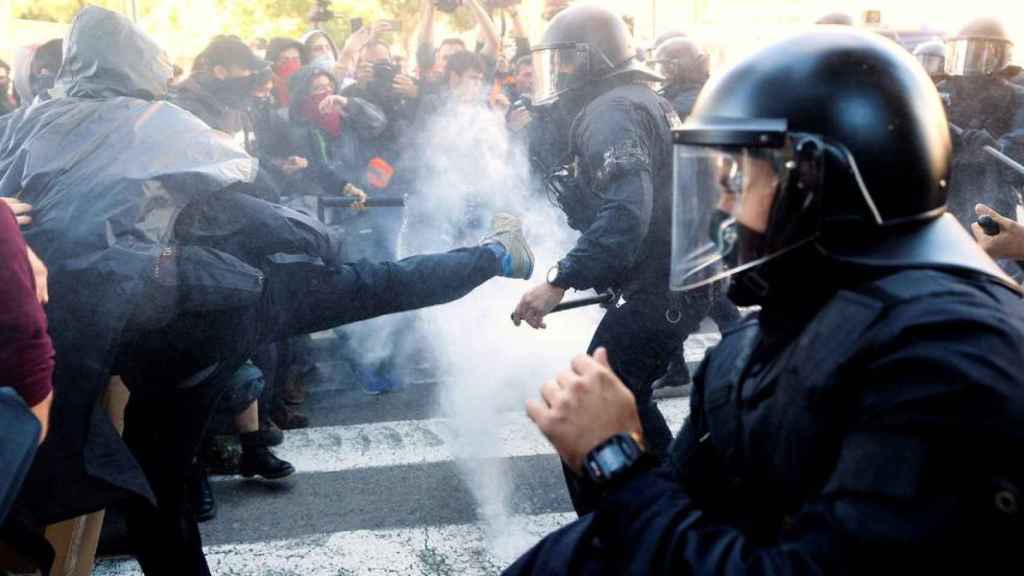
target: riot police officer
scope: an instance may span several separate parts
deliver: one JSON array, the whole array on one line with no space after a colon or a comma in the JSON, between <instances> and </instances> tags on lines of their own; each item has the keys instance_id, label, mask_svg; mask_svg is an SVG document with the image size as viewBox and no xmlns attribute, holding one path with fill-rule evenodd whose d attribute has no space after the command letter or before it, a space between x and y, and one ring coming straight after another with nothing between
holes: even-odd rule
<instances>
[{"instance_id":1,"label":"riot police officer","mask_svg":"<svg viewBox=\"0 0 1024 576\"><path fill-rule=\"evenodd\" d=\"M671 441L671 434L651 395L651 383L663 372L673 353L707 313L708 300L703 294L689 302L670 298L667 290L671 209L671 126L680 123L670 103L657 95L646 82L660 80L637 60L633 41L623 21L606 9L593 6L574 6L557 15L551 22L534 53L534 105L551 107L568 120L573 164L560 170L564 175L553 193L572 227L583 233L574 248L548 273L547 281L525 294L512 316L517 325L523 320L536 329L544 327L544 317L562 299L566 289L620 289L626 303L608 310L592 339L590 352L601 346L608 348L613 365L634 392L652 452L662 453ZM591 510L597 498L567 472L570 494L579 513Z\"/></svg>"},{"instance_id":2,"label":"riot police officer","mask_svg":"<svg viewBox=\"0 0 1024 576\"><path fill-rule=\"evenodd\" d=\"M945 66L946 49L944 43L936 39L927 41L920 44L914 49L913 54L936 84L946 79Z\"/></svg>"},{"instance_id":3,"label":"riot police officer","mask_svg":"<svg viewBox=\"0 0 1024 576\"><path fill-rule=\"evenodd\" d=\"M971 22L947 42L946 74L950 77L939 85L939 89L947 96L949 121L963 132L954 138L954 153L951 186L949 194L949 209L965 227L975 220L974 206L978 203L986 204L1003 214L1015 214L1017 202L1013 189L1021 184L1019 177L1009 172L983 151L987 145L1015 159L1024 159L1024 89L1006 80L1013 46L1002 24L997 19L983 18Z\"/></svg>"},{"instance_id":4,"label":"riot police officer","mask_svg":"<svg viewBox=\"0 0 1024 576\"><path fill-rule=\"evenodd\" d=\"M570 369L541 387L541 400L529 401L528 412L571 468L601 486L605 497L598 511L554 533L518 561L506 574L731 574L1016 573L1024 515L1020 509L1024 476L1024 375L1018 365L1024 342L1024 308L1020 290L944 211L951 152L942 103L930 79L903 49L868 32L835 29L812 31L768 47L718 77L706 88L685 127L677 133L672 287L684 291L732 274L734 298L763 306L709 352L696 378L690 416L672 447L670 463L655 468L629 392L608 366L606 351L576 358ZM708 276L702 270L718 259L729 263L726 271ZM725 181L719 172L739 165L738 177Z\"/></svg>"},{"instance_id":5,"label":"riot police officer","mask_svg":"<svg viewBox=\"0 0 1024 576\"><path fill-rule=\"evenodd\" d=\"M701 91L709 77L709 58L707 52L694 41L686 37L676 37L663 41L657 48L654 58L650 62L665 79L662 84L661 95L671 102L680 119L688 117ZM713 301L708 315L722 331L737 321L741 316L735 305L722 294L725 284L707 288L713 291ZM681 349L679 354L671 361L664 376L655 381L654 389L685 386L691 383L691 375L685 359L685 352Z\"/></svg>"},{"instance_id":6,"label":"riot police officer","mask_svg":"<svg viewBox=\"0 0 1024 576\"><path fill-rule=\"evenodd\" d=\"M690 38L680 37L665 41L657 49L651 64L658 67L658 72L666 79L662 84L661 95L670 101L681 119L685 119L689 114L701 89L709 78L708 54Z\"/></svg>"}]
</instances>

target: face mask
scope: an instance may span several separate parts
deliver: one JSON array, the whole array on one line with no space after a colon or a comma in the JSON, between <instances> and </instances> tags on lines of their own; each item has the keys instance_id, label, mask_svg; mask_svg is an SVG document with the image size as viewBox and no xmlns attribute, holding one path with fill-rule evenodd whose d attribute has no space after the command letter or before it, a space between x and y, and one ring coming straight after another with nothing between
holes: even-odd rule
<instances>
[{"instance_id":1,"label":"face mask","mask_svg":"<svg viewBox=\"0 0 1024 576\"><path fill-rule=\"evenodd\" d=\"M330 69L334 67L336 61L332 54L328 53L319 56L315 58L311 64L318 67Z\"/></svg>"},{"instance_id":2,"label":"face mask","mask_svg":"<svg viewBox=\"0 0 1024 576\"><path fill-rule=\"evenodd\" d=\"M302 67L301 62L297 60L288 60L281 64L275 65L274 69L274 73L283 80L287 80L292 75Z\"/></svg>"},{"instance_id":3,"label":"face mask","mask_svg":"<svg viewBox=\"0 0 1024 576\"><path fill-rule=\"evenodd\" d=\"M202 80L201 84L223 105L236 110L245 108L251 99L252 83L252 77L237 77L220 79L210 76Z\"/></svg>"},{"instance_id":4,"label":"face mask","mask_svg":"<svg viewBox=\"0 0 1024 576\"><path fill-rule=\"evenodd\" d=\"M259 97L253 97L251 100L251 107L254 109L262 109L269 108L273 106L273 98L268 96L263 96Z\"/></svg>"},{"instance_id":5,"label":"face mask","mask_svg":"<svg viewBox=\"0 0 1024 576\"><path fill-rule=\"evenodd\" d=\"M333 138L337 138L341 135L342 125L342 118L339 112L333 110L326 113L320 113L319 106L322 101L332 95L326 91L325 93L309 95L302 104L301 111L302 115L308 120L316 124Z\"/></svg>"},{"instance_id":6,"label":"face mask","mask_svg":"<svg viewBox=\"0 0 1024 576\"><path fill-rule=\"evenodd\" d=\"M48 91L53 88L55 81L55 76L51 73L42 73L30 77L30 87L33 97L45 96Z\"/></svg>"},{"instance_id":7,"label":"face mask","mask_svg":"<svg viewBox=\"0 0 1024 576\"><path fill-rule=\"evenodd\" d=\"M10 80L0 80L0 94L2 94L6 95L8 91L10 82L8 81Z\"/></svg>"}]
</instances>

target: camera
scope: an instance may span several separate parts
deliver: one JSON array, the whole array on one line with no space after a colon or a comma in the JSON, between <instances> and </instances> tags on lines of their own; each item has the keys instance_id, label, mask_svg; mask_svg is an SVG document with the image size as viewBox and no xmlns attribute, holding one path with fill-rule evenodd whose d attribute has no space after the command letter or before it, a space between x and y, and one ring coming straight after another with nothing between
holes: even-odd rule
<instances>
[{"instance_id":1,"label":"camera","mask_svg":"<svg viewBox=\"0 0 1024 576\"><path fill-rule=\"evenodd\" d=\"M462 4L462 0L434 0L434 6L439 10L446 13L454 13Z\"/></svg>"},{"instance_id":2,"label":"camera","mask_svg":"<svg viewBox=\"0 0 1024 576\"><path fill-rule=\"evenodd\" d=\"M378 62L373 64L373 82L377 83L381 86L391 87L394 81L397 72L396 68L389 63L383 62Z\"/></svg>"},{"instance_id":3,"label":"camera","mask_svg":"<svg viewBox=\"0 0 1024 576\"><path fill-rule=\"evenodd\" d=\"M377 62L372 64L373 74L372 78L369 82L368 89L379 98L389 100L395 95L393 85L395 77L399 71L392 64L385 62Z\"/></svg>"},{"instance_id":4,"label":"camera","mask_svg":"<svg viewBox=\"0 0 1024 576\"><path fill-rule=\"evenodd\" d=\"M314 8L310 12L308 16L308 20L315 25L330 21L335 19L336 15L331 9L331 0L316 0Z\"/></svg>"}]
</instances>

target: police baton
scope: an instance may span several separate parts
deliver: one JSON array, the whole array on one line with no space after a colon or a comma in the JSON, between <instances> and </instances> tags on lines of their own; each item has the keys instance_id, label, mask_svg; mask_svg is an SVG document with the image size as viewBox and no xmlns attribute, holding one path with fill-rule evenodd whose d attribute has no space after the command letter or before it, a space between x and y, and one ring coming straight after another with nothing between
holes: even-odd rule
<instances>
[{"instance_id":1,"label":"police baton","mask_svg":"<svg viewBox=\"0 0 1024 576\"><path fill-rule=\"evenodd\" d=\"M1024 177L1024 165L1023 165L991 146L985 145L983 149L988 155ZM965 130L952 123L949 123L951 131L958 136L962 136Z\"/></svg>"},{"instance_id":2,"label":"police baton","mask_svg":"<svg viewBox=\"0 0 1024 576\"><path fill-rule=\"evenodd\" d=\"M611 289L607 289L606 291L596 296L586 297L565 301L555 306L549 314L573 309L595 305L609 306L615 304L618 300L619 294ZM515 322L514 313L509 316Z\"/></svg>"}]
</instances>

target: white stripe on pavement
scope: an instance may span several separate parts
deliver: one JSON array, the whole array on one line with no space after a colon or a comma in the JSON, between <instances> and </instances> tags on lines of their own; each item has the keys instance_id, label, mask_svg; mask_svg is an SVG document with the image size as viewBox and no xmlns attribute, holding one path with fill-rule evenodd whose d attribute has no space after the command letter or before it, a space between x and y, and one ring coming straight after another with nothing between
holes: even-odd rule
<instances>
[{"instance_id":1,"label":"white stripe on pavement","mask_svg":"<svg viewBox=\"0 0 1024 576\"><path fill-rule=\"evenodd\" d=\"M380 575L471 576L497 574L542 537L575 518L574 514L555 513L510 517L490 525L484 523L377 530L366 530L314 535L302 538L246 544L217 545L205 548L207 560L213 575L248 576L376 576ZM93 576L135 576L143 574L134 560L103 560L96 565ZM498 535L497 541L488 537Z\"/></svg>"},{"instance_id":2,"label":"white stripe on pavement","mask_svg":"<svg viewBox=\"0 0 1024 576\"><path fill-rule=\"evenodd\" d=\"M472 436L472 442L461 442L459 429L455 422L445 419L411 420L373 423L360 425L324 427L287 431L283 445L274 449L277 456L293 464L299 473L317 473L390 466L429 464L467 458L504 458L551 454L553 450L531 421L522 413L500 414L498 423L463 433L461 437ZM689 411L689 397L661 400L658 404L673 433L678 430ZM472 445L476 451L467 454L466 445ZM481 441L481 435L488 436L487 441Z\"/></svg>"}]
</instances>

